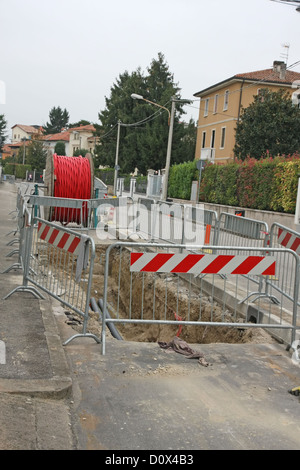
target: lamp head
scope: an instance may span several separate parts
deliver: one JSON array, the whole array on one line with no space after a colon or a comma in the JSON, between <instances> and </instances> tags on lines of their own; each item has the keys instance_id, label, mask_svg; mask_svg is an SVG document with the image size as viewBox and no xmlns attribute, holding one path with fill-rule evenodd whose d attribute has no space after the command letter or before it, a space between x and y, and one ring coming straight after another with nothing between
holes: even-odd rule
<instances>
[{"instance_id":1,"label":"lamp head","mask_svg":"<svg viewBox=\"0 0 300 470\"><path fill-rule=\"evenodd\" d=\"M131 98L135 99L139 99L143 100L144 99L143 96L136 94L132 93L134 94L131 94Z\"/></svg>"}]
</instances>

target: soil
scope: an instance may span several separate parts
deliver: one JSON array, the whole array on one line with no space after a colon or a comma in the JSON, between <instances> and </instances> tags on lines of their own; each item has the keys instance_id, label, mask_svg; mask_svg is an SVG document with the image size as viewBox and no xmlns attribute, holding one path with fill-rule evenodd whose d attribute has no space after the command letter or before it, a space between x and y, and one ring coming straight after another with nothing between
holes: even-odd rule
<instances>
[{"instance_id":1,"label":"soil","mask_svg":"<svg viewBox=\"0 0 300 470\"><path fill-rule=\"evenodd\" d=\"M199 292L199 288L192 287L182 280L177 281L177 276L168 274L136 273L132 279L132 295L130 295L129 251L122 249L122 263L120 264L120 251L116 249L111 251L110 258L108 298L108 305L118 305L119 318L127 318L131 311L131 318L141 318L141 312L144 319L149 319L176 320L178 315L182 320L199 321L210 321L212 314L214 321L237 322L244 320L234 318L231 312L221 307L209 297ZM128 341L153 342L163 341L169 343L176 335L188 343L197 344L222 343L270 343L275 341L265 330L258 328L221 326L152 324L116 323L116 327L123 338ZM105 254L107 246L97 246L91 293L97 302L103 295ZM102 326L97 313L91 310L88 326L88 331L101 337ZM80 330L81 322L75 313L66 312L68 316L68 321L76 330ZM109 314L113 317L113 310L109 310ZM120 295L118 300L117 294L120 289Z\"/></svg>"}]
</instances>

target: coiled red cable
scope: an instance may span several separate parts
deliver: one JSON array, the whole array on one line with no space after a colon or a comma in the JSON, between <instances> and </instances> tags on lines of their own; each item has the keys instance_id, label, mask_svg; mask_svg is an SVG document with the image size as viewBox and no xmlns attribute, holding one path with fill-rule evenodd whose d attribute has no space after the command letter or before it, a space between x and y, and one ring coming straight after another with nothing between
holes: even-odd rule
<instances>
[{"instance_id":1,"label":"coiled red cable","mask_svg":"<svg viewBox=\"0 0 300 470\"><path fill-rule=\"evenodd\" d=\"M76 199L91 199L91 171L89 159L81 156L77 157L58 156L57 154L53 154L54 174L54 197ZM86 224L88 215L87 204L86 202L83 203L82 212L80 209L68 208L54 208L52 215L52 221L58 221L65 225L69 223Z\"/></svg>"}]
</instances>

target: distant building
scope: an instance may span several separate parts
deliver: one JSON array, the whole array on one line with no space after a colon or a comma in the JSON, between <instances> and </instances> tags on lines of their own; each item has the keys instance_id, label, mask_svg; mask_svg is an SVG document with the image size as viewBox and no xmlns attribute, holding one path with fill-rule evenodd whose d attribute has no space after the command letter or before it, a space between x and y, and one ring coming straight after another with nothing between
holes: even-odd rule
<instances>
[{"instance_id":1,"label":"distant building","mask_svg":"<svg viewBox=\"0 0 300 470\"><path fill-rule=\"evenodd\" d=\"M24 146L26 147L30 144L30 140L26 140L26 141L17 142L9 144L5 144L3 147L2 154L2 160L4 160L9 157L17 157L18 154L21 147L24 148Z\"/></svg>"},{"instance_id":2,"label":"distant building","mask_svg":"<svg viewBox=\"0 0 300 470\"><path fill-rule=\"evenodd\" d=\"M291 86L297 82L300 86L300 73L290 71L286 70L286 64L280 60L273 63L273 68L254 72L238 74L211 86L196 93L193 95L200 98L199 118L197 128L197 138L195 154L195 159L206 159L212 161L223 163L234 160L235 132L236 126L241 114L242 108L247 108L253 101L255 95L259 94L262 88L267 88L271 91L277 91L281 89L288 91L291 95L295 94L295 89Z\"/></svg>"},{"instance_id":3,"label":"distant building","mask_svg":"<svg viewBox=\"0 0 300 470\"><path fill-rule=\"evenodd\" d=\"M43 132L43 130L42 126L34 125L25 125L17 124L12 127L12 135L11 142L13 143L22 141L22 139L28 139L37 138L41 136Z\"/></svg>"},{"instance_id":4,"label":"distant building","mask_svg":"<svg viewBox=\"0 0 300 470\"><path fill-rule=\"evenodd\" d=\"M89 152L94 154L95 146L98 142L96 137L94 136L95 128L93 125L84 125L86 126L81 126L64 130L60 133L56 134L50 134L42 137L41 139L44 143L45 148L52 151L53 154L56 143L61 142L65 142L65 150L66 156L73 156L76 150L85 149L89 151Z\"/></svg>"},{"instance_id":5,"label":"distant building","mask_svg":"<svg viewBox=\"0 0 300 470\"><path fill-rule=\"evenodd\" d=\"M75 151L81 149L85 149L94 154L95 145L98 144L99 138L94 136L95 128L93 125L86 125L62 130L62 132L55 134L43 135L43 128L40 126L35 126L19 125L19 124L12 127L12 136L11 143L3 146L2 159L18 154L20 147L28 146L33 139L43 141L45 149L49 150L54 154L56 142L65 142L65 156L73 156Z\"/></svg>"}]
</instances>

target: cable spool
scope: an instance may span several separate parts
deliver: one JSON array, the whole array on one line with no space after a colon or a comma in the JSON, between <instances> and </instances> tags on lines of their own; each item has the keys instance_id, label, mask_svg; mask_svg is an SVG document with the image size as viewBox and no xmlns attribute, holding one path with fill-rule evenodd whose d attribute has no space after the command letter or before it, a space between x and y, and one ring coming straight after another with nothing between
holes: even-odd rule
<instances>
[{"instance_id":1,"label":"cable spool","mask_svg":"<svg viewBox=\"0 0 300 470\"><path fill-rule=\"evenodd\" d=\"M94 175L92 158L89 153L84 157L72 157L53 155L49 153L46 161L45 178L45 195L48 196L69 199L84 199L88 200L93 197L94 187ZM83 203L82 212L80 209L52 207L45 211L45 220L61 222L64 226L70 223L82 224L86 225L88 216L87 203Z\"/></svg>"}]
</instances>

